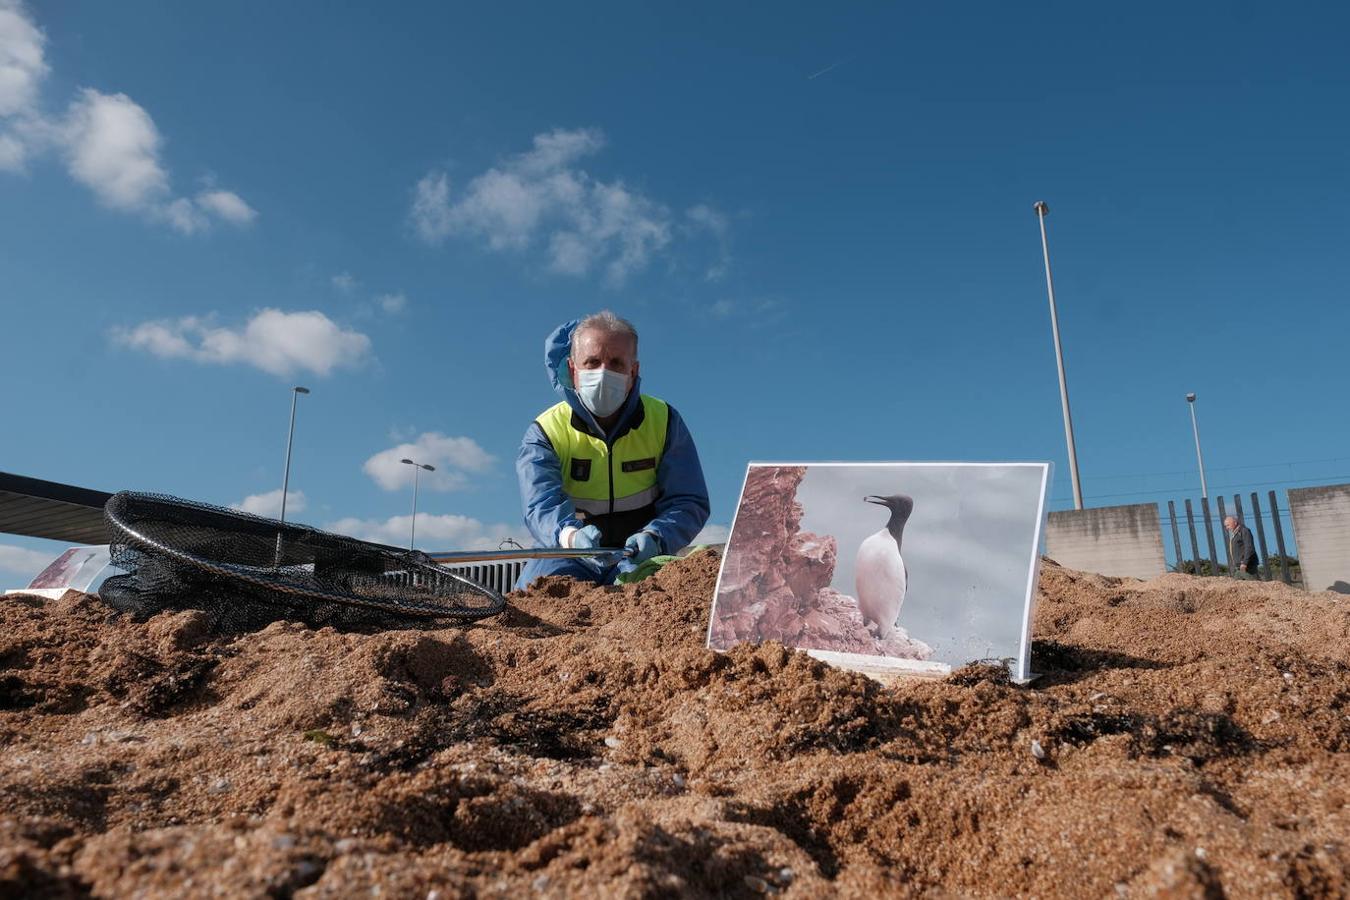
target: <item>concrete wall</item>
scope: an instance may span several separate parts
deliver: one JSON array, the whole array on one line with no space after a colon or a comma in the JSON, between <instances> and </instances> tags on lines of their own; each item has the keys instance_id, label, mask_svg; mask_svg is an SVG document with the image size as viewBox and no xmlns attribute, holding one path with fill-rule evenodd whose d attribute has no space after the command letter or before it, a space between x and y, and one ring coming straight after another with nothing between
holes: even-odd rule
<instances>
[{"instance_id":1,"label":"concrete wall","mask_svg":"<svg viewBox=\"0 0 1350 900\"><path fill-rule=\"evenodd\" d=\"M1350 484L1289 489L1288 499L1304 582L1307 588L1315 591L1330 590L1350 594Z\"/></svg>"},{"instance_id":2,"label":"concrete wall","mask_svg":"<svg viewBox=\"0 0 1350 900\"><path fill-rule=\"evenodd\" d=\"M1046 555L1066 567L1108 575L1150 578L1163 574L1166 568L1158 508L1156 504L1131 505L1053 512L1049 513L1046 528Z\"/></svg>"}]
</instances>

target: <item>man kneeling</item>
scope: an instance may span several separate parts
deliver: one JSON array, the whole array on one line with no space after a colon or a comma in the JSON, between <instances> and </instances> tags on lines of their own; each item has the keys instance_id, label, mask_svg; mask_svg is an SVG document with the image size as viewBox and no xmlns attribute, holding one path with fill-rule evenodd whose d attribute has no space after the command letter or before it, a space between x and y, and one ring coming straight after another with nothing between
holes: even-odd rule
<instances>
[{"instance_id":1,"label":"man kneeling","mask_svg":"<svg viewBox=\"0 0 1350 900\"><path fill-rule=\"evenodd\" d=\"M516 462L526 524L539 547L622 548L625 553L582 559L533 560L526 565L515 587L522 589L539 576L556 574L606 584L654 556L683 549L706 524L710 508L706 485L694 441L676 410L663 401L640 393L637 332L630 323L606 310L559 327L546 341L546 365L550 381L563 400L539 415L526 431Z\"/></svg>"}]
</instances>

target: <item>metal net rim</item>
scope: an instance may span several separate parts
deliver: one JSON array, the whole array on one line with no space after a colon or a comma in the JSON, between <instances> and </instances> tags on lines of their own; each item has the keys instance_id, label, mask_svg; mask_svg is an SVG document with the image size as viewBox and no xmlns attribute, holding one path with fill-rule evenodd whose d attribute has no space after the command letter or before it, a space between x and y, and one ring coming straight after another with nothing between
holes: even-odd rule
<instances>
[{"instance_id":1,"label":"metal net rim","mask_svg":"<svg viewBox=\"0 0 1350 900\"><path fill-rule=\"evenodd\" d=\"M502 594L437 565L414 558L412 554L401 555L381 545L292 523L284 523L242 511L155 493L123 491L112 496L105 506L105 518L111 530L127 544L153 557L165 557L177 563L221 577L241 581L256 588L306 600L365 608L401 616L423 618L449 618L472 621L496 615L505 609L506 601ZM485 597L490 603L483 607L461 607L394 599L383 600L308 588L278 580L278 570L218 562L181 550L147 535L122 518L131 502L169 505L218 513L293 533L308 534L358 545L408 571L419 570L440 579L458 582L470 593ZM274 573L265 578L264 572Z\"/></svg>"}]
</instances>

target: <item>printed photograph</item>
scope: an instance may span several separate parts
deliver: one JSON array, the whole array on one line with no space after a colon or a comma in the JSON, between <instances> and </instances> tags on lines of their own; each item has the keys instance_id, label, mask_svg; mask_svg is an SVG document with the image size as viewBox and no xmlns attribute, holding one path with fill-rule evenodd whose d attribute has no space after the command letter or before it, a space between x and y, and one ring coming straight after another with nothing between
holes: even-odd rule
<instances>
[{"instance_id":1,"label":"printed photograph","mask_svg":"<svg viewBox=\"0 0 1350 900\"><path fill-rule=\"evenodd\" d=\"M976 661L1004 662L1016 677L1027 677L1029 608L1034 594L1049 467L1047 463L815 463L794 465L750 464L718 579L710 624L709 647L725 650L741 642L775 640L797 649L872 657L904 668L945 670Z\"/></svg>"}]
</instances>

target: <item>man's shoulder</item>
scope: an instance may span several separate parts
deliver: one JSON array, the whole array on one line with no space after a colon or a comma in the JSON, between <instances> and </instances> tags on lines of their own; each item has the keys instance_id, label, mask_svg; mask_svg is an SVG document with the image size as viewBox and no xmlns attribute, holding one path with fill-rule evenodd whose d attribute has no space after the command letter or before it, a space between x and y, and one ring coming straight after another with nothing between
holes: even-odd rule
<instances>
[{"instance_id":1,"label":"man's shoulder","mask_svg":"<svg viewBox=\"0 0 1350 900\"><path fill-rule=\"evenodd\" d=\"M565 411L570 416L571 410L571 406L566 400L562 400L548 407L542 411L535 417L534 421L540 422L546 419L560 415Z\"/></svg>"},{"instance_id":2,"label":"man's shoulder","mask_svg":"<svg viewBox=\"0 0 1350 900\"><path fill-rule=\"evenodd\" d=\"M531 420L527 426L523 440L525 444L546 444L552 447L552 440L549 436L549 429L559 414L559 407L567 407L566 401L562 401L542 411Z\"/></svg>"}]
</instances>

